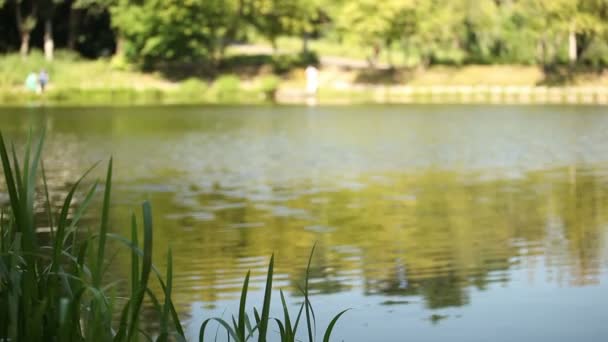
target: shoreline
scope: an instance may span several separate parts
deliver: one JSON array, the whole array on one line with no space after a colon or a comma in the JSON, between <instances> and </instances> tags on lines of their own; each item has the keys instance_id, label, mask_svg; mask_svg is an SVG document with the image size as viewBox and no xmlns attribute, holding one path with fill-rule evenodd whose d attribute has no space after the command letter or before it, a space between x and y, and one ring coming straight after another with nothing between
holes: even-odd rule
<instances>
[{"instance_id":1,"label":"shoreline","mask_svg":"<svg viewBox=\"0 0 608 342\"><path fill-rule=\"evenodd\" d=\"M267 94L249 89L238 89L230 99L218 99L204 92L198 93L184 93L178 90L171 90L156 88L134 89L122 88L118 89L106 88L79 89L70 96L63 90L56 91L52 90L42 95L33 94L22 91L0 92L0 107L50 106L54 107L69 106L89 106L176 105L250 105L261 104L318 105L381 104L486 104L505 105L548 104L593 105L608 106L608 86L559 86L555 87L539 86L489 86L485 85L473 86L464 85L428 86L349 84L342 83L334 86L327 86L320 89L316 97L311 97L300 87L279 86L274 96L274 100L270 100Z\"/></svg>"},{"instance_id":2,"label":"shoreline","mask_svg":"<svg viewBox=\"0 0 608 342\"><path fill-rule=\"evenodd\" d=\"M466 103L489 104L545 104L608 105L608 70L559 68L550 73L537 66L527 65L467 65L457 66L433 65L426 68L407 68L381 69L347 65L342 61L327 61L331 56L319 56L324 62L319 67L318 82L320 91L312 98L306 94L306 72L301 65L292 61L279 72L272 55L264 55L266 59L252 61L235 56L230 70L218 69L215 75L193 74L186 78L177 78L159 71L146 72L127 66L121 66L113 59L85 60L77 57L61 56L48 63L40 53L34 53L24 60L16 54L0 55L0 106L64 106L198 104L235 104L248 105L265 103L338 105L359 104L421 104L430 103L443 104ZM24 75L45 65L50 75L49 89L41 95L26 91L23 86ZM94 79L86 75L97 75Z\"/></svg>"},{"instance_id":3,"label":"shoreline","mask_svg":"<svg viewBox=\"0 0 608 342\"><path fill-rule=\"evenodd\" d=\"M477 86L413 86L391 85L387 86L371 85L355 85L347 89L336 89L322 90L319 95L319 102L330 102L334 100L349 100L353 103L365 102L369 103L404 104L452 104L456 103L469 104L560 104L583 105L608 105L608 87L570 86L553 87L539 86L487 86L483 85ZM290 103L301 103L305 96L294 92L280 92L277 96L281 98L281 102Z\"/></svg>"}]
</instances>

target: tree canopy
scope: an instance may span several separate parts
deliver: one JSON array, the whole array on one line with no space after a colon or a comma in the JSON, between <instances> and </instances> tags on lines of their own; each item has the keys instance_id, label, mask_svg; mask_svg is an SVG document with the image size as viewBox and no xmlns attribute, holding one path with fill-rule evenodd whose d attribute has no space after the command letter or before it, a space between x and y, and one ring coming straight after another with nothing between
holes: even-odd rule
<instances>
[{"instance_id":1,"label":"tree canopy","mask_svg":"<svg viewBox=\"0 0 608 342\"><path fill-rule=\"evenodd\" d=\"M411 64L505 63L551 65L573 63L600 66L608 64L608 0L350 0L46 0L0 0L0 51L20 50L25 55L30 46L43 46L43 36L53 38L57 47L74 49L89 57L97 57L119 49L129 61L145 66L168 62L216 62L222 58L226 46L236 42L245 42L253 36L264 39L275 46L278 37L324 38L338 44L348 44L368 52L370 63L374 62L380 52L389 51L402 53Z\"/></svg>"}]
</instances>

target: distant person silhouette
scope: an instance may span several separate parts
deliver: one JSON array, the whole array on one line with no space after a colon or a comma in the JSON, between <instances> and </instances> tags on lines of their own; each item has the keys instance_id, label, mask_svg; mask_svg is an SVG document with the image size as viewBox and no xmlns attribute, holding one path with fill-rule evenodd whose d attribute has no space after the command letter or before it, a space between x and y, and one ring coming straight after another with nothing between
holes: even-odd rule
<instances>
[{"instance_id":1,"label":"distant person silhouette","mask_svg":"<svg viewBox=\"0 0 608 342\"><path fill-rule=\"evenodd\" d=\"M38 76L35 72L30 72L27 77L25 81L25 88L29 91L34 92L38 92L39 85Z\"/></svg>"},{"instance_id":2,"label":"distant person silhouette","mask_svg":"<svg viewBox=\"0 0 608 342\"><path fill-rule=\"evenodd\" d=\"M42 69L39 74L38 79L39 84L40 88L40 92L44 92L47 85L49 81L49 77L47 72L45 71L47 70Z\"/></svg>"}]
</instances>

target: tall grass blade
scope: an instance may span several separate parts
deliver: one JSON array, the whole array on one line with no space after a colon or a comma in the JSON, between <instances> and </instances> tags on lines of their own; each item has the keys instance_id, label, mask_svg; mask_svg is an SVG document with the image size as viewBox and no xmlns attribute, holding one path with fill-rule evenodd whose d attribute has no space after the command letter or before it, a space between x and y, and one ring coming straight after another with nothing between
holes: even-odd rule
<instances>
[{"instance_id":1,"label":"tall grass blade","mask_svg":"<svg viewBox=\"0 0 608 342\"><path fill-rule=\"evenodd\" d=\"M208 319L203 322L199 331L199 342L204 342L205 338L204 340L205 332L207 327L210 322L215 321L219 323L226 331L228 335L228 339L232 338L236 341L239 341L235 331L234 330L225 320L218 318L211 318L209 319Z\"/></svg>"},{"instance_id":2,"label":"tall grass blade","mask_svg":"<svg viewBox=\"0 0 608 342\"><path fill-rule=\"evenodd\" d=\"M185 339L187 337L186 336L183 329L177 313L177 310L175 310L175 305L173 305L173 300L172 302L171 297L169 297L169 312L171 313L171 317L173 320L173 325L178 335ZM164 292L165 290L165 284L162 283L160 284L163 289Z\"/></svg>"},{"instance_id":3,"label":"tall grass blade","mask_svg":"<svg viewBox=\"0 0 608 342\"><path fill-rule=\"evenodd\" d=\"M66 197L62 206L59 217L57 223L57 230L56 235L54 239L53 254L52 263L52 271L56 271L59 260L59 253L63 250L63 246L67 237L68 223L68 216L73 197L80 183L84 178L89 173L91 169L89 169L71 188ZM91 200L88 197L92 197L92 193L93 189L92 188L87 196L89 202ZM84 205L85 209L88 206L88 202L85 201ZM82 212L77 215L82 215Z\"/></svg>"},{"instance_id":4,"label":"tall grass blade","mask_svg":"<svg viewBox=\"0 0 608 342\"><path fill-rule=\"evenodd\" d=\"M36 186L37 171L39 166L43 147L45 138L45 130L41 130L40 137L37 144L31 164L27 181L28 189L28 198L33 202Z\"/></svg>"},{"instance_id":5,"label":"tall grass blade","mask_svg":"<svg viewBox=\"0 0 608 342\"><path fill-rule=\"evenodd\" d=\"M280 290L281 303L283 308L284 314L285 325L286 335L286 341L295 341L295 337L297 330L298 325L304 308L304 302L300 307L295 321L293 327L292 325L287 304L282 290Z\"/></svg>"},{"instance_id":6,"label":"tall grass blade","mask_svg":"<svg viewBox=\"0 0 608 342\"><path fill-rule=\"evenodd\" d=\"M341 316L349 310L350 309L347 309L342 311L333 318L327 328L324 335L323 342L329 342L332 331L335 325Z\"/></svg>"},{"instance_id":7,"label":"tall grass blade","mask_svg":"<svg viewBox=\"0 0 608 342\"><path fill-rule=\"evenodd\" d=\"M133 212L131 219L131 242L133 246L131 249L131 291L130 293L132 297L137 295L139 291L139 268L140 264L139 259L139 255L136 250L139 248L139 242L137 226L137 222L135 214ZM133 323L136 327L138 324L138 319L137 314L134 310L133 302L131 300L130 305L130 316L135 320ZM138 340L134 336L133 339Z\"/></svg>"},{"instance_id":8,"label":"tall grass blade","mask_svg":"<svg viewBox=\"0 0 608 342\"><path fill-rule=\"evenodd\" d=\"M13 163L14 170L16 183L16 188L18 193L21 193L23 190L23 186L21 176L22 175L19 163L19 159L18 159L14 144L11 144L11 148Z\"/></svg>"},{"instance_id":9,"label":"tall grass blade","mask_svg":"<svg viewBox=\"0 0 608 342\"><path fill-rule=\"evenodd\" d=\"M257 308L254 307L254 318L256 322L256 326L258 326L258 328L259 328L261 320L260 315L257 309Z\"/></svg>"},{"instance_id":10,"label":"tall grass blade","mask_svg":"<svg viewBox=\"0 0 608 342\"><path fill-rule=\"evenodd\" d=\"M238 334L238 324L234 315L231 316L233 327L234 329L238 336ZM239 338L240 341L240 336L239 336L236 337Z\"/></svg>"},{"instance_id":11,"label":"tall grass blade","mask_svg":"<svg viewBox=\"0 0 608 342\"><path fill-rule=\"evenodd\" d=\"M5 176L5 180L7 188L9 195L9 200L12 213L18 231L22 225L21 223L20 206L20 201L13 173L4 141L2 134L0 132L0 158L2 162L3 172Z\"/></svg>"},{"instance_id":12,"label":"tall grass blade","mask_svg":"<svg viewBox=\"0 0 608 342\"><path fill-rule=\"evenodd\" d=\"M112 176L112 167L113 161L111 157L108 166L106 179L102 212L100 229L99 234L98 252L96 261L97 263L94 271L93 286L99 287L102 279L102 274L106 242L106 236L108 227L110 203Z\"/></svg>"},{"instance_id":13,"label":"tall grass blade","mask_svg":"<svg viewBox=\"0 0 608 342\"><path fill-rule=\"evenodd\" d=\"M22 229L29 229L29 219L28 215L29 211L27 207L28 205L28 188L27 181L29 178L29 163L30 155L32 134L30 129L27 139L23 161L23 166L22 170L16 173L16 178L18 179L20 174L22 178L21 178L20 182L21 186L20 190L20 194L21 206L22 212L18 214L22 215L22 219L24 226ZM27 242L27 237L23 242Z\"/></svg>"},{"instance_id":14,"label":"tall grass blade","mask_svg":"<svg viewBox=\"0 0 608 342\"><path fill-rule=\"evenodd\" d=\"M174 326L178 335L184 338L185 338L185 334L181 325L178 314L172 301L170 300L168 304L171 316L174 323ZM163 292L166 292L166 286L160 275L160 273L155 269L153 265L152 264L152 269L157 276Z\"/></svg>"},{"instance_id":15,"label":"tall grass blade","mask_svg":"<svg viewBox=\"0 0 608 342\"><path fill-rule=\"evenodd\" d=\"M246 275L241 293L239 309L237 329L237 335L240 341L245 341L245 317L246 301L248 289L249 280L250 276L250 271L248 271Z\"/></svg>"},{"instance_id":16,"label":"tall grass blade","mask_svg":"<svg viewBox=\"0 0 608 342\"><path fill-rule=\"evenodd\" d=\"M25 208L25 211L21 213L24 217L22 222L26 224L25 231L28 235L25 241L29 253L36 253L38 250L38 243L35 230L34 221L34 200L36 185L36 178L44 141L45 131L43 130L40 135L38 143L33 154L33 158L30 163L31 130L26 150L23 172L23 179L22 181L25 192L22 196L26 199L21 198L24 203L22 209ZM37 293L37 289L34 288L34 293ZM30 279L35 275L29 275ZM29 257L32 259L33 262L33 257Z\"/></svg>"},{"instance_id":17,"label":"tall grass blade","mask_svg":"<svg viewBox=\"0 0 608 342\"><path fill-rule=\"evenodd\" d=\"M280 338L281 336L281 341L289 341L286 334L286 330L284 325L279 319L275 318L274 319L274 320L277 324L279 328Z\"/></svg>"},{"instance_id":18,"label":"tall grass blade","mask_svg":"<svg viewBox=\"0 0 608 342\"><path fill-rule=\"evenodd\" d=\"M47 182L46 172L45 171L44 164L41 160L41 170L44 190L45 200L45 209L47 213L47 218L50 231L50 239L54 241L54 223L52 209L52 205L50 201L50 199Z\"/></svg>"},{"instance_id":19,"label":"tall grass blade","mask_svg":"<svg viewBox=\"0 0 608 342\"><path fill-rule=\"evenodd\" d=\"M166 279L167 283L164 290L165 296L165 302L163 308L161 323L161 336L165 336L165 341L167 337L168 339L169 327L169 315L171 302L172 282L172 276L173 278L172 269L172 251L169 247L167 258L167 272ZM161 341L164 341L162 338Z\"/></svg>"},{"instance_id":20,"label":"tall grass blade","mask_svg":"<svg viewBox=\"0 0 608 342\"><path fill-rule=\"evenodd\" d=\"M293 327L293 334L294 338L297 331L298 326L304 310L305 303L302 303L302 305L300 305L300 308Z\"/></svg>"},{"instance_id":21,"label":"tall grass blade","mask_svg":"<svg viewBox=\"0 0 608 342\"><path fill-rule=\"evenodd\" d=\"M81 218L82 217L92 201L94 195L96 191L98 183L96 180L86 195L84 199L76 210L71 220L69 227L67 228L63 243L64 246L69 241L67 241L70 236L72 237L71 246L72 251L76 250L79 244L78 237L78 224Z\"/></svg>"},{"instance_id":22,"label":"tall grass blade","mask_svg":"<svg viewBox=\"0 0 608 342\"><path fill-rule=\"evenodd\" d=\"M274 259L274 253L271 257L269 264L267 277L264 298L261 317L259 323L259 342L265 342L266 340L267 331L269 319L270 304L271 300L272 288L273 275Z\"/></svg>"},{"instance_id":23,"label":"tall grass blade","mask_svg":"<svg viewBox=\"0 0 608 342\"><path fill-rule=\"evenodd\" d=\"M316 247L316 242L312 247L307 266L305 280L304 294L305 300L305 311L307 322L307 326L309 342L313 342L314 337L311 319L311 314L312 308L310 304L309 297L309 286L310 268L314 251ZM312 314L314 315L314 311Z\"/></svg>"},{"instance_id":24,"label":"tall grass blade","mask_svg":"<svg viewBox=\"0 0 608 342\"><path fill-rule=\"evenodd\" d=\"M152 267L152 253L153 231L151 209L149 202L145 201L142 206L143 216L144 240L144 245L141 277L139 281L139 288L137 293L131 294L135 297L133 300L134 305L131 314L131 319L127 336L127 341L131 341L132 336L136 329L137 323L137 317L139 313L148 284L149 277Z\"/></svg>"},{"instance_id":25,"label":"tall grass blade","mask_svg":"<svg viewBox=\"0 0 608 342\"><path fill-rule=\"evenodd\" d=\"M129 309L131 308L131 299L129 299L125 304L121 312L121 314L119 322L119 329L114 338L114 341L119 342L125 340L128 325L129 313L130 313Z\"/></svg>"},{"instance_id":26,"label":"tall grass blade","mask_svg":"<svg viewBox=\"0 0 608 342\"><path fill-rule=\"evenodd\" d=\"M245 315L245 324L247 328L248 332L248 336L247 334L245 341L249 340L257 330L259 326L257 325L253 327L251 324L250 320L248 315Z\"/></svg>"},{"instance_id":27,"label":"tall grass blade","mask_svg":"<svg viewBox=\"0 0 608 342\"><path fill-rule=\"evenodd\" d=\"M136 246L131 243L131 241L119 235L108 233L107 236L112 239L121 243L129 248L132 252L141 257L144 257L144 252ZM170 312L177 334L185 338L185 334L181 325L178 314L172 301L171 301L169 306ZM152 263L149 270L155 274L161 286L163 293L166 289L166 286L160 273ZM141 283L139 287L140 288L144 287ZM158 312L160 313L163 311L159 309Z\"/></svg>"}]
</instances>

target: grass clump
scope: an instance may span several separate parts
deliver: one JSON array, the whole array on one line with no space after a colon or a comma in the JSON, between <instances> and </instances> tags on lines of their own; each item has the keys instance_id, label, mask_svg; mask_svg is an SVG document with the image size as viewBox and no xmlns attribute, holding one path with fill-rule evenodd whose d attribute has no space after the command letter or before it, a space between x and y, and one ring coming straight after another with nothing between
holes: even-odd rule
<instances>
[{"instance_id":1,"label":"grass clump","mask_svg":"<svg viewBox=\"0 0 608 342\"><path fill-rule=\"evenodd\" d=\"M259 83L259 90L264 96L266 100L271 101L276 101L276 94L278 90L280 83L280 78L274 75L265 75L260 78Z\"/></svg>"},{"instance_id":2,"label":"grass clump","mask_svg":"<svg viewBox=\"0 0 608 342\"><path fill-rule=\"evenodd\" d=\"M175 102L194 103L204 102L208 100L207 98L209 95L209 88L206 82L202 81L201 79L192 77L185 80L181 82L176 90L168 94L169 101Z\"/></svg>"},{"instance_id":3,"label":"grass clump","mask_svg":"<svg viewBox=\"0 0 608 342\"><path fill-rule=\"evenodd\" d=\"M145 201L142 206L142 226L140 230L135 214L131 220L131 238L127 239L109 232L110 201L112 188L112 159L108 164L104 185L102 208L98 227L85 229L81 219L91 204L100 183L96 181L86 189L84 198L73 212L73 199L91 168L74 183L56 212L52 207L42 160L43 137L36 141L29 139L22 158L18 159L14 145L8 146L0 133L0 158L9 200L8 207L0 210L0 341L137 341L141 339L164 341L183 341L187 339L171 298L173 281L172 250L168 251L166 273L163 277L152 264L153 228L151 205ZM306 319L308 339L312 342L315 337L314 329L316 325L308 291L309 261L303 290L304 300L294 322L290 317L282 290L280 294L283 307L283 319L271 317L270 310L275 257L271 257L267 275L265 292L261 312L254 308L252 321L245 310L250 273L245 277L238 316L229 323L219 318L205 321L201 326L199 340L203 342L208 324L214 320L225 328L229 340L244 341L255 339L266 342L270 323L276 323L279 328L281 341L295 341L297 329L302 317ZM107 283L104 276L108 266L107 246L110 239L121 243L130 254L131 271L123 298L116 297L117 286L127 281ZM159 320L159 332L154 336L141 329L140 324L144 303L150 303ZM343 311L331 321L324 333L323 341L329 341L332 330ZM162 301L151 287L153 281L158 282L162 291ZM41 218L38 206L41 201L44 213ZM41 231L41 225L47 225L48 229Z\"/></svg>"},{"instance_id":4,"label":"grass clump","mask_svg":"<svg viewBox=\"0 0 608 342\"><path fill-rule=\"evenodd\" d=\"M301 291L304 298L304 302L300 306L294 321L290 313L281 289L280 296L283 312L283 318L270 317L269 311L272 295L272 288L274 261L274 256L271 257L268 270L261 313L257 308L253 307L254 326L250 317L246 312L246 302L250 273L248 272L244 281L241 293L238 317L232 316L231 321L216 317L205 320L200 327L199 336L199 342L205 341L206 330L209 323L215 321L224 329L229 340L233 340L237 342L244 342L253 339L257 333L257 342L266 342L269 324L275 322L279 330L280 342L291 342L300 341L296 336L302 317L306 320L306 335L309 342L316 341L316 320L309 293L309 284L310 266L315 247L312 248L307 267L304 287ZM336 323L347 310L344 310L334 316L323 333L323 342L329 342L331 335Z\"/></svg>"},{"instance_id":5,"label":"grass clump","mask_svg":"<svg viewBox=\"0 0 608 342\"><path fill-rule=\"evenodd\" d=\"M240 79L235 75L230 74L221 76L213 83L212 89L213 93L218 101L223 102L238 102L239 94L241 92L241 88Z\"/></svg>"},{"instance_id":6,"label":"grass clump","mask_svg":"<svg viewBox=\"0 0 608 342\"><path fill-rule=\"evenodd\" d=\"M182 92L186 94L198 96L202 96L208 89L208 87L206 83L197 78L188 78L180 84L179 89Z\"/></svg>"},{"instance_id":7,"label":"grass clump","mask_svg":"<svg viewBox=\"0 0 608 342\"><path fill-rule=\"evenodd\" d=\"M42 180L48 231L41 233L35 210L37 193L38 173L41 162L43 137L33 146L30 138L23 159L18 159L13 146L9 150L0 134L0 154L6 186L9 194L9 208L1 212L0 229L0 341L132 341L139 334L138 319L144 295L153 296L147 285L151 274L152 230L150 203L143 203L143 224L144 236L143 251L137 243L137 226L133 220L133 241L126 241L108 232L112 171L112 159L108 166L99 229L83 231L79 221L89 206L98 186L97 181L87 190L84 200L70 217L73 198L87 172L72 187L66 196L59 211L54 213L51 207L45 174L42 167ZM132 253L133 269L141 270L130 274L131 289L130 298L119 311L123 313L118 323L113 319L117 308L116 298L110 294L115 285L103 283L106 267L106 247L108 239L122 240ZM177 337L184 334L169 295L163 311L172 313L172 320L165 323ZM162 279L157 276L166 294L170 293Z\"/></svg>"}]
</instances>

